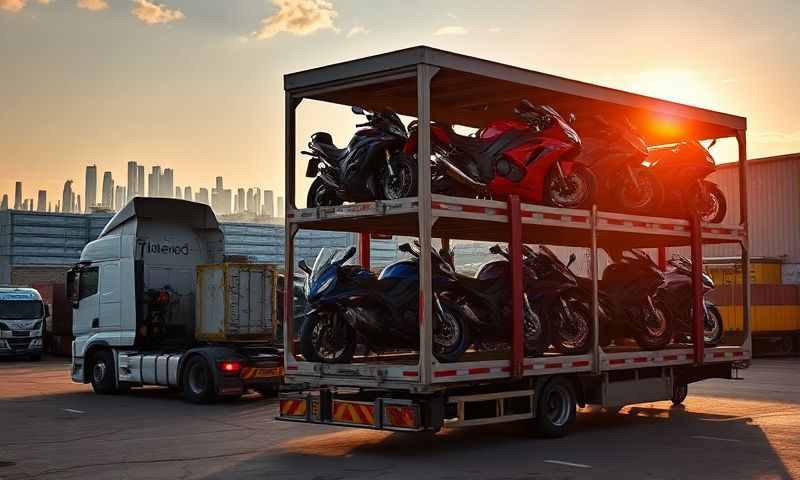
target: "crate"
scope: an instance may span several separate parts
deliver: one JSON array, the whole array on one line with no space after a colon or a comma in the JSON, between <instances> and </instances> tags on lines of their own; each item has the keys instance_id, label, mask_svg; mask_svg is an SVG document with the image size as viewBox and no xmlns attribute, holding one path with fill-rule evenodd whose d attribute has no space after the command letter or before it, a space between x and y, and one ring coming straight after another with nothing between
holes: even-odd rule
<instances>
[{"instance_id":1,"label":"crate","mask_svg":"<svg viewBox=\"0 0 800 480\"><path fill-rule=\"evenodd\" d=\"M261 264L237 263L210 264L197 266L197 286L195 338L200 341L271 341L275 333L277 273L273 266Z\"/></svg>"}]
</instances>

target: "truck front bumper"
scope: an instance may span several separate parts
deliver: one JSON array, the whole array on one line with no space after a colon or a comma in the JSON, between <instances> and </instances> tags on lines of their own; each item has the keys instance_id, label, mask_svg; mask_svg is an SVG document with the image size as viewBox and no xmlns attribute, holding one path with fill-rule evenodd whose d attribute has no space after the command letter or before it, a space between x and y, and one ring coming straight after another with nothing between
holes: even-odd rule
<instances>
[{"instance_id":1,"label":"truck front bumper","mask_svg":"<svg viewBox=\"0 0 800 480\"><path fill-rule=\"evenodd\" d=\"M42 337L34 337L32 338L0 339L0 356L5 357L25 356L34 355L41 355L43 351Z\"/></svg>"}]
</instances>

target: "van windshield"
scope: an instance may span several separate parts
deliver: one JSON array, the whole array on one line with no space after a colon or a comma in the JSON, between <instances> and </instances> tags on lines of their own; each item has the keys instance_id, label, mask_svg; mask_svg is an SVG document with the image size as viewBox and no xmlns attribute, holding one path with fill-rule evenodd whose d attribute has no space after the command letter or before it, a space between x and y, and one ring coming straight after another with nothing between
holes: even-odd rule
<instances>
[{"instance_id":1,"label":"van windshield","mask_svg":"<svg viewBox=\"0 0 800 480\"><path fill-rule=\"evenodd\" d=\"M12 320L19 319L37 319L42 317L43 311L42 302L37 300L0 300L0 319Z\"/></svg>"}]
</instances>

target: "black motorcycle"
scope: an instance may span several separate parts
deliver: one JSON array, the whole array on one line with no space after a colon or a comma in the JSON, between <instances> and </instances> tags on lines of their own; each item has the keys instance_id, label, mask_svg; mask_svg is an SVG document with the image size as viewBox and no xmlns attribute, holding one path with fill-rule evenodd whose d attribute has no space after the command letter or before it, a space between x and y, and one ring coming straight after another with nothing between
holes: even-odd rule
<instances>
[{"instance_id":1,"label":"black motorcycle","mask_svg":"<svg viewBox=\"0 0 800 480\"><path fill-rule=\"evenodd\" d=\"M453 300L460 305L468 321L470 330L476 340L476 347L486 349L491 342L508 342L512 336L513 325L511 273L508 253L496 245L490 249L491 253L505 256L507 260L497 260L488 262L482 265L473 277L456 273L456 281L450 284L441 296ZM529 357L541 355L549 345L547 332L540 312L535 309L526 292L523 296L523 344L525 355ZM441 250L440 255L452 266L453 260L452 253ZM530 281L532 272L526 268L524 275Z\"/></svg>"},{"instance_id":2,"label":"black motorcycle","mask_svg":"<svg viewBox=\"0 0 800 480\"><path fill-rule=\"evenodd\" d=\"M569 268L576 258L574 253L570 255L569 262L565 265L547 246L539 246L537 252L524 244L523 249L523 261L535 275L526 282L526 291L535 311L546 320L547 328L550 333L550 342L559 353L576 354L587 352L591 348L593 323L591 293L587 296L579 286L579 279Z\"/></svg>"},{"instance_id":3,"label":"black motorcycle","mask_svg":"<svg viewBox=\"0 0 800 480\"><path fill-rule=\"evenodd\" d=\"M408 136L405 126L395 112L368 112L359 107L352 107L353 113L366 116L367 122L356 125L357 130L347 147L340 149L334 145L331 135L326 132L318 132L312 135L308 146L311 151L300 152L310 157L305 176L315 179L308 190L307 207L312 208L319 206L340 205L346 201L354 202L384 199L392 200L417 195L417 170L415 158L402 153Z\"/></svg>"},{"instance_id":4,"label":"black motorcycle","mask_svg":"<svg viewBox=\"0 0 800 480\"><path fill-rule=\"evenodd\" d=\"M673 327L668 309L657 296L659 289L664 283L664 274L647 254L639 250L625 250L605 269L599 282L601 315L601 344L607 343L610 338L633 337L640 347L647 350L657 350L665 347L672 339ZM581 277L580 283L589 296L592 290L591 279Z\"/></svg>"},{"instance_id":5,"label":"black motorcycle","mask_svg":"<svg viewBox=\"0 0 800 480\"><path fill-rule=\"evenodd\" d=\"M666 307L674 323L674 335L677 340L691 342L692 338L693 308L692 285L692 262L684 256L678 256L668 261L672 268L665 273L665 283L660 288L656 296L657 301ZM720 344L723 334L723 323L721 315L716 306L708 300L704 300L704 326L703 330L704 342L706 346L716 346ZM703 271L702 280L704 293L711 291L714 287L713 279Z\"/></svg>"},{"instance_id":6,"label":"black motorcycle","mask_svg":"<svg viewBox=\"0 0 800 480\"><path fill-rule=\"evenodd\" d=\"M306 295L310 308L301 332L301 351L308 361L330 363L350 363L359 343L375 353L394 349L417 349L419 345L419 248L404 243L399 249L412 257L388 265L378 276L361 266L344 264L356 253L353 246L343 254L338 250L325 248L319 254L312 269L301 260L299 266L307 274ZM457 279L450 264L443 260L436 252L432 250L433 272L433 354L441 362L454 362L461 356L470 344L469 330L458 305L438 294Z\"/></svg>"}]
</instances>

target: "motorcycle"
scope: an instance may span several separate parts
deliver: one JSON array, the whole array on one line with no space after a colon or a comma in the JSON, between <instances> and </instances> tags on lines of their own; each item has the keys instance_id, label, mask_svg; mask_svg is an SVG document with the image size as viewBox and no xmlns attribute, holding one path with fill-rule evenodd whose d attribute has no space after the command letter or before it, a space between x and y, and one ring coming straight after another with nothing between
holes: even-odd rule
<instances>
[{"instance_id":1,"label":"motorcycle","mask_svg":"<svg viewBox=\"0 0 800 480\"><path fill-rule=\"evenodd\" d=\"M662 182L665 195L664 205L659 209L665 216L685 217L696 212L704 222L719 223L725 218L727 207L725 196L716 184L704 179L716 170L716 163L708 150L716 143L716 139L706 148L696 140L689 140L673 146L651 148L648 156L649 170Z\"/></svg>"},{"instance_id":2,"label":"motorcycle","mask_svg":"<svg viewBox=\"0 0 800 480\"><path fill-rule=\"evenodd\" d=\"M301 351L308 361L328 363L348 363L352 360L358 343L364 344L370 351L382 351L390 349L416 349L419 345L419 249L403 243L399 249L412 257L387 265L378 276L362 266L345 264L356 252L353 246L343 254L337 249L323 248L311 268L302 260L298 266L307 274L305 291L309 308L301 332ZM470 344L470 333L459 306L440 295L441 291L457 280L450 264L443 260L436 252L432 250L433 272L433 354L441 362L457 361Z\"/></svg>"},{"instance_id":3,"label":"motorcycle","mask_svg":"<svg viewBox=\"0 0 800 480\"><path fill-rule=\"evenodd\" d=\"M601 324L601 344L607 344L609 338L630 337L634 338L640 347L647 350L657 350L665 347L672 340L673 326L669 311L658 296L659 289L664 283L664 275L650 257L640 250L625 250L605 269L599 282L601 315L601 319L607 327L605 333ZM589 296L592 290L591 279L581 278L580 283Z\"/></svg>"},{"instance_id":4,"label":"motorcycle","mask_svg":"<svg viewBox=\"0 0 800 480\"><path fill-rule=\"evenodd\" d=\"M665 284L660 287L656 297L658 302L665 306L674 322L675 338L684 341L692 342L693 305L692 294L692 262L684 256L676 256L668 261L672 268L665 273ZM720 344L723 334L723 322L720 312L712 302L704 299L704 326L703 330L704 342L706 346L716 346ZM713 279L703 271L702 280L704 293L711 291L714 287Z\"/></svg>"},{"instance_id":5,"label":"motorcycle","mask_svg":"<svg viewBox=\"0 0 800 480\"><path fill-rule=\"evenodd\" d=\"M512 194L519 195L523 202L546 203L558 207L571 208L588 206L593 195L591 174L573 160L581 148L581 140L577 133L559 113L549 106L538 106L524 100L513 110L519 119L495 120L472 136L458 135L450 125L431 123L432 191L466 196L502 199ZM417 122L413 122L409 127L410 136L404 150L407 156L414 156L417 149ZM443 182L444 177L450 184Z\"/></svg>"},{"instance_id":6,"label":"motorcycle","mask_svg":"<svg viewBox=\"0 0 800 480\"><path fill-rule=\"evenodd\" d=\"M305 176L314 179L308 191L307 207L312 208L319 206L340 205L347 201L355 202L382 199L392 200L417 195L417 170L415 158L403 154L403 148L409 138L406 128L395 112L370 112L354 106L351 111L358 115L366 115L367 122L355 125L358 129L346 148L340 149L334 145L331 135L326 132L318 132L312 135L308 146L309 150L300 153L310 156Z\"/></svg>"},{"instance_id":7,"label":"motorcycle","mask_svg":"<svg viewBox=\"0 0 800 480\"><path fill-rule=\"evenodd\" d=\"M586 353L591 348L593 319L591 310L592 306L591 294L587 297L579 286L579 279L569 268L576 258L574 253L570 255L569 261L565 265L547 246L539 246L538 252L523 244L523 262L535 275L526 282L526 289L536 312L548 320L548 329L550 333L550 342L559 352L568 354Z\"/></svg>"},{"instance_id":8,"label":"motorcycle","mask_svg":"<svg viewBox=\"0 0 800 480\"><path fill-rule=\"evenodd\" d=\"M475 342L477 347L482 348L489 342L506 342L511 339L513 326L513 313L510 299L511 291L511 274L508 253L502 250L498 244L490 249L491 253L505 256L507 260L495 260L483 264L473 277L456 273L456 281L450 284L442 295L460 305L468 321L470 330L475 338L480 340ZM535 309L526 290L523 296L523 346L525 355L529 357L541 355L549 345L547 334L541 311ZM452 253L441 249L440 254L452 267L453 260ZM533 273L526 268L524 275L528 281Z\"/></svg>"},{"instance_id":9,"label":"motorcycle","mask_svg":"<svg viewBox=\"0 0 800 480\"><path fill-rule=\"evenodd\" d=\"M610 121L598 114L581 119L575 124L582 140L582 149L575 159L576 163L585 166L592 175L592 181L595 182L596 203L606 208L617 208L623 211L640 214L652 213L656 207L662 203L663 188L658 181L656 172L643 167L642 162L648 157L648 150L643 138L638 135L633 126L626 118L624 122Z\"/></svg>"}]
</instances>

